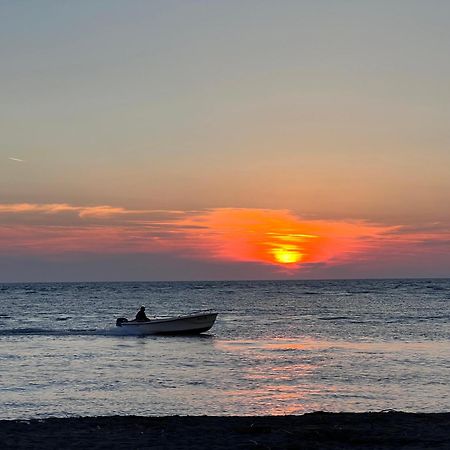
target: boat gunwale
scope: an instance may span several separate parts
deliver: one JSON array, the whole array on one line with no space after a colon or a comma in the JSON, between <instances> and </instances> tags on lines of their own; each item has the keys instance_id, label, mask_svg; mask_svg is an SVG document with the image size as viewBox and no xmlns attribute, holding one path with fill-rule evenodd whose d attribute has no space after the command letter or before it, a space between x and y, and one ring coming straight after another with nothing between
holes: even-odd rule
<instances>
[{"instance_id":1,"label":"boat gunwale","mask_svg":"<svg viewBox=\"0 0 450 450\"><path fill-rule=\"evenodd\" d=\"M133 326L140 326L161 323L170 322L174 321L187 320L193 318L203 317L214 316L213 323L219 313L213 312L211 313L201 313L189 315L178 316L174 317L162 318L149 319L148 321L134 321L136 320L121 323L121 327L130 325Z\"/></svg>"}]
</instances>

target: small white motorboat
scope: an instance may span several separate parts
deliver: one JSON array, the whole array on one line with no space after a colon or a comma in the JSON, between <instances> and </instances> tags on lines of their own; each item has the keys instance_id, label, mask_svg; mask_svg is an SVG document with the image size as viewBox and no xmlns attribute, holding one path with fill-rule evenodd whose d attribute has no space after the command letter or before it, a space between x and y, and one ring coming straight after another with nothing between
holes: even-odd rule
<instances>
[{"instance_id":1,"label":"small white motorboat","mask_svg":"<svg viewBox=\"0 0 450 450\"><path fill-rule=\"evenodd\" d=\"M151 319L144 321L129 320L125 318L118 318L116 322L116 326L123 328L128 334L142 335L165 334L173 335L178 334L198 334L209 330L213 325L218 314L214 312L202 312L172 317L163 317Z\"/></svg>"}]
</instances>

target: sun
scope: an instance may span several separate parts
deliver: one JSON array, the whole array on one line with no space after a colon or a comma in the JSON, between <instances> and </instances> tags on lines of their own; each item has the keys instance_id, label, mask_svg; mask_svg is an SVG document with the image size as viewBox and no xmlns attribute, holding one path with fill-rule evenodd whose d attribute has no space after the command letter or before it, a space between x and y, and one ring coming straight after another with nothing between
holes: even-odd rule
<instances>
[{"instance_id":1,"label":"sun","mask_svg":"<svg viewBox=\"0 0 450 450\"><path fill-rule=\"evenodd\" d=\"M273 253L275 259L278 263L285 264L294 264L299 262L302 258L302 254L298 250L296 246L283 246L278 248L273 249L272 253Z\"/></svg>"}]
</instances>

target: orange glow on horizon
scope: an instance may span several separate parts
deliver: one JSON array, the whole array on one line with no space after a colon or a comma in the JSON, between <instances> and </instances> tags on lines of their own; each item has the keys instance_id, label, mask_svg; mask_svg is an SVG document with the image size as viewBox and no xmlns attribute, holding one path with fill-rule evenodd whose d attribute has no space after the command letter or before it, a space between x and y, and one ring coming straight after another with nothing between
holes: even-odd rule
<instances>
[{"instance_id":1,"label":"orange glow on horizon","mask_svg":"<svg viewBox=\"0 0 450 450\"><path fill-rule=\"evenodd\" d=\"M373 245L373 240L392 228L368 224L363 222L328 221L312 220L306 221L300 219L290 212L282 210L242 209L229 208L211 210L185 219L182 223L188 227L196 227L192 234L200 244L200 249L204 246L210 249L210 255L217 259L240 262L256 262L279 266L288 269L296 269L303 264L348 259L357 252ZM190 239L192 233L188 233Z\"/></svg>"},{"instance_id":2,"label":"orange glow on horizon","mask_svg":"<svg viewBox=\"0 0 450 450\"><path fill-rule=\"evenodd\" d=\"M422 255L430 248L420 245L429 242L443 242L444 247L435 245L434 253L444 252L450 237L446 228L437 224L435 232L433 228L413 229L397 226L388 226L358 221L305 220L286 210L223 208L200 211L131 210L119 207L103 206L77 206L66 204L0 204L0 252L9 255L60 255L77 253L96 254L170 254L183 258L234 263L253 263L274 266L289 272L316 264L327 265L336 265L358 261L382 260L384 255L394 258L410 257L413 248Z\"/></svg>"}]
</instances>

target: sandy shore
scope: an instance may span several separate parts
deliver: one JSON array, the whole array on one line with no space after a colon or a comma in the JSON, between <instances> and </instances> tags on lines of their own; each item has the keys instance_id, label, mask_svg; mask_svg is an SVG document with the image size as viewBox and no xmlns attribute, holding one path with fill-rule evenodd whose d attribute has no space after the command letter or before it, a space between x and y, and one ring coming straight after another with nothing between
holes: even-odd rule
<instances>
[{"instance_id":1,"label":"sandy shore","mask_svg":"<svg viewBox=\"0 0 450 450\"><path fill-rule=\"evenodd\" d=\"M0 448L5 449L184 449L391 449L450 449L450 413L436 414L411 414L396 412L374 413L324 413L318 412L301 416L231 417L189 416L149 417L124 416L72 418L20 421L0 421Z\"/></svg>"}]
</instances>

